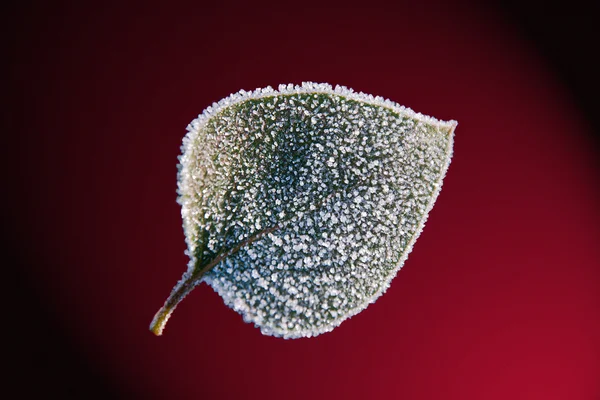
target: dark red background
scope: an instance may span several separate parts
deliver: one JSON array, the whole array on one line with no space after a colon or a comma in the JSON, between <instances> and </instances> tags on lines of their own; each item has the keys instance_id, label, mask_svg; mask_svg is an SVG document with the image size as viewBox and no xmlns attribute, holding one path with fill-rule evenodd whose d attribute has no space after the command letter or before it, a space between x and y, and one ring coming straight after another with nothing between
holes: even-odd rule
<instances>
[{"instance_id":1,"label":"dark red background","mask_svg":"<svg viewBox=\"0 0 600 400\"><path fill-rule=\"evenodd\" d=\"M22 395L54 394L64 398L273 399L600 399L600 197L591 120L568 86L515 26L505 9L473 3L357 7L348 3L314 6L299 2L271 6L253 3L106 3L91 4L25 5L15 11L8 37L10 108L6 164L7 277L4 284L10 297L6 305L9 363ZM187 123L211 103L237 90L304 81L326 82L385 97L437 118L458 120L454 157L440 196L421 238L387 293L365 311L318 338L289 341L263 336L203 284L180 305L160 339L146 329L151 319L185 269L184 241L175 191L177 154Z\"/></svg>"}]
</instances>

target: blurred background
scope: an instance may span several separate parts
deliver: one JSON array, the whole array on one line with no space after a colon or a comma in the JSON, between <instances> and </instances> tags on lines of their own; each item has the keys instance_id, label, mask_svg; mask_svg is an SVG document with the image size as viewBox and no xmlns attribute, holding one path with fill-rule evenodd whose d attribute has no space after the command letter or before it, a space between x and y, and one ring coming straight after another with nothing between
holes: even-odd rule
<instances>
[{"instance_id":1,"label":"blurred background","mask_svg":"<svg viewBox=\"0 0 600 400\"><path fill-rule=\"evenodd\" d=\"M32 2L5 6L2 38L5 50L4 209L5 330L9 384L23 399L52 394L63 398L276 399L366 398L441 399L599 399L600 393L600 248L598 104L597 11L579 0L556 6L531 2L443 2L411 3L291 2L285 4L245 2ZM458 119L454 157L440 196L420 240L385 296L332 332L312 339L288 341L264 336L223 303L205 284L199 287L178 307L163 337L155 338L147 329L151 319L185 269L184 242L176 196L176 160L187 123L210 104L238 90L306 81L326 82L385 97L439 119Z\"/></svg>"}]
</instances>

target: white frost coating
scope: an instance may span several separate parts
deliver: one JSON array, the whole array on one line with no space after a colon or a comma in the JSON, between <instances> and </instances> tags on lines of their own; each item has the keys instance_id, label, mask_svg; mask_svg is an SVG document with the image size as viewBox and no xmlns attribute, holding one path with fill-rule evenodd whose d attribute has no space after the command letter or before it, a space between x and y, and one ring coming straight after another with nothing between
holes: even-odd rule
<instances>
[{"instance_id":1,"label":"white frost coating","mask_svg":"<svg viewBox=\"0 0 600 400\"><path fill-rule=\"evenodd\" d=\"M180 158L178 190L190 263L182 281L198 268L227 252L227 256L201 278L221 295L227 305L242 314L245 321L255 323L264 334L288 338L309 337L330 331L346 319L360 312L384 293L408 256L438 195L451 158L455 121L440 121L381 98L326 84L303 83L302 86L280 85L277 91L269 87L249 92L241 91L215 103L189 124Z\"/></svg>"}]
</instances>

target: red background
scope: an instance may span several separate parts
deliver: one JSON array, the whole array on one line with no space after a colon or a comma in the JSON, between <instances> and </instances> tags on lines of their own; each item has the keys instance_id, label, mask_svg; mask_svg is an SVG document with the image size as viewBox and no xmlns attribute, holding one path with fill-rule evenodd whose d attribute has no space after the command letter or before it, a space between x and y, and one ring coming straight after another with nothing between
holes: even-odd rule
<instances>
[{"instance_id":1,"label":"red background","mask_svg":"<svg viewBox=\"0 0 600 400\"><path fill-rule=\"evenodd\" d=\"M272 399L600 399L600 193L590 125L567 89L499 11L473 3L359 8L349 4L311 8L304 2L268 7L253 3L171 4L102 2L96 5L58 3L21 9L14 33L9 84L14 91L9 129L15 142L8 147L6 210L9 250L5 256L18 276L7 279L10 324L4 324L14 342L7 342L13 374L27 383L18 387L22 394L58 394L65 398ZM238 90L304 81L326 82L389 98L414 110L443 119L458 119L454 159L426 228L405 265L383 298L332 332L315 338L289 341L263 336L203 284L178 307L162 338L148 332L149 322L187 266L179 208L175 201L177 155L187 123L210 104Z\"/></svg>"}]
</instances>

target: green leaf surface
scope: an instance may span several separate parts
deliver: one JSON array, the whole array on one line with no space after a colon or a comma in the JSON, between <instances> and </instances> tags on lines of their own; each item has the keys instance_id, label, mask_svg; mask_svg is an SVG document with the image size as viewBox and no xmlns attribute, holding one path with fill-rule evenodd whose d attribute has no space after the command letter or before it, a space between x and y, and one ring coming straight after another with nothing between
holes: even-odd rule
<instances>
[{"instance_id":1,"label":"green leaf surface","mask_svg":"<svg viewBox=\"0 0 600 400\"><path fill-rule=\"evenodd\" d=\"M225 303L260 328L264 334L288 338L309 337L330 331L343 321L364 309L384 292L405 261L424 224L438 194L451 158L455 121L446 122L422 115L384 99L325 84L305 83L301 86L281 85L277 91L269 88L237 93L208 108L189 125L180 156L178 191L190 261L187 270L151 323L151 331L160 335L173 309L197 284L204 281L222 296Z\"/></svg>"}]
</instances>

